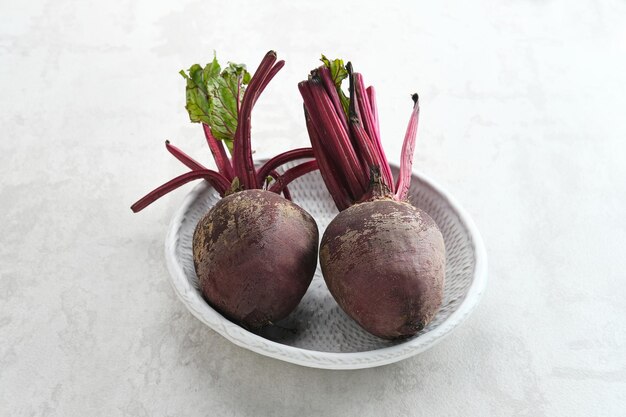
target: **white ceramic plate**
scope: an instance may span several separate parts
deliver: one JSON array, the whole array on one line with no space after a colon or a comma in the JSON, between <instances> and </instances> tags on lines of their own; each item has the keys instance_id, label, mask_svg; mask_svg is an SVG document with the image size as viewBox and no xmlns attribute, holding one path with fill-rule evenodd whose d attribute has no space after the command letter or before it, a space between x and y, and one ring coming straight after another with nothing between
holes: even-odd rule
<instances>
[{"instance_id":1,"label":"white ceramic plate","mask_svg":"<svg viewBox=\"0 0 626 417\"><path fill-rule=\"evenodd\" d=\"M165 253L173 287L180 298L194 316L211 328L235 344L263 355L304 366L331 369L353 369L373 367L392 363L412 356L433 346L462 323L477 305L486 285L487 273L487 257L481 237L471 219L452 197L431 180L421 174L414 173L410 193L410 202L424 210L436 221L444 237L446 248L446 276L443 305L431 323L414 337L398 342L384 341L366 333L340 309L326 288L319 266L307 293L295 311L278 325L285 329L276 327L257 333L253 333L228 320L206 303L198 289L192 254L192 235L198 220L219 200L219 196L205 181L192 190L172 219L166 239ZM337 212L318 171L306 175L290 185L293 200L311 214L317 222L321 235ZM295 333L286 329L296 329Z\"/></svg>"}]
</instances>

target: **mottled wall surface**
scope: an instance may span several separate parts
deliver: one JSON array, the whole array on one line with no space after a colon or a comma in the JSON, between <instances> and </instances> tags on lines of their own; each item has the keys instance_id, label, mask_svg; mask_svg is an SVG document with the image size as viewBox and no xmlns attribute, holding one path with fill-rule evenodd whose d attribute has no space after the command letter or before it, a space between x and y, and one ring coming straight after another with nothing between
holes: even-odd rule
<instances>
[{"instance_id":1,"label":"mottled wall surface","mask_svg":"<svg viewBox=\"0 0 626 417\"><path fill-rule=\"evenodd\" d=\"M622 1L482 1L453 4L401 2L347 2L131 1L95 2L33 0L0 4L0 213L0 416L483 416L623 416L626 405L626 255L626 118L626 3ZM308 144L296 83L316 64L320 52L349 59L378 90L382 134L388 154L397 161L414 91L419 91L422 111L415 166L448 189L473 217L485 239L490 260L490 282L481 304L466 324L436 347L414 358L378 369L344 372L307 369L259 356L234 346L193 318L176 298L168 282L162 248L167 222L191 186L178 190L136 216L128 206L152 188L186 169L165 152L163 141L168 138L206 164L210 158L198 126L190 124L184 109L184 83L177 70L210 59L214 49L222 59L246 62L253 69L267 49L275 49L288 63L257 104L252 123L257 156Z\"/></svg>"}]
</instances>

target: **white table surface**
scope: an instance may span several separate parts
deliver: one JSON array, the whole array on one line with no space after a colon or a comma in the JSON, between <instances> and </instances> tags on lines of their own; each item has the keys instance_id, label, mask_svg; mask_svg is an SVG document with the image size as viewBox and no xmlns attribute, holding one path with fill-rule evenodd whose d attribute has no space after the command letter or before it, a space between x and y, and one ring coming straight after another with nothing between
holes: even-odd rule
<instances>
[{"instance_id":1,"label":"white table surface","mask_svg":"<svg viewBox=\"0 0 626 417\"><path fill-rule=\"evenodd\" d=\"M383 7L381 2L281 2L181 1L169 4L146 1L81 2L69 0L17 2L3 1L0 7L0 213L0 416L623 416L626 412L626 9L625 1L482 1L453 4L399 2ZM409 93L420 91L422 111L415 166L445 186L473 216L486 242L490 263L488 291L472 317L445 341L417 357L382 368L345 372L308 369L266 358L234 346L190 316L169 285L163 254L166 225L191 185L169 195L140 214L132 214L128 205L152 188L186 170L162 147L167 138L205 163L210 159L199 127L188 122L184 107L184 83L177 70L211 59L214 48L221 59L245 62L253 69L267 49L275 49L288 63L259 102L253 117L254 147L261 156L308 144L296 83L314 67L321 52L350 59L378 91L384 145L397 161L411 105Z\"/></svg>"}]
</instances>

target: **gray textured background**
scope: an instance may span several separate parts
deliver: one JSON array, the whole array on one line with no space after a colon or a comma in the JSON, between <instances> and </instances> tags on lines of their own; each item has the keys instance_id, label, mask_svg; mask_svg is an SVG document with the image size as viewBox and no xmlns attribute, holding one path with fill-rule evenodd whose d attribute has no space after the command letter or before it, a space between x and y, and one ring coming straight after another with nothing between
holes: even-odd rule
<instances>
[{"instance_id":1,"label":"gray textured background","mask_svg":"<svg viewBox=\"0 0 626 417\"><path fill-rule=\"evenodd\" d=\"M622 1L481 1L446 5L435 4L340 2L270 2L180 1L170 4L147 1L83 2L69 0L18 2L3 0L0 6L0 213L0 416L380 416L622 416L626 407L626 255L626 120L626 3ZM486 242L490 258L490 283L480 307L464 326L432 350L400 363L372 370L334 372L307 369L259 356L232 345L194 319L176 299L168 281L162 250L167 222L191 186L178 190L137 216L127 206L150 189L185 170L162 147L168 138L205 163L209 160L198 125L188 124L179 69L210 59L214 48L222 59L246 62L252 69L270 47L288 63L259 102L252 121L256 155L265 156L307 143L296 84L313 67L320 52L349 59L378 90L383 139L388 153L397 161L410 108L409 93L419 90L423 105L415 166L445 186L473 216Z\"/></svg>"}]
</instances>

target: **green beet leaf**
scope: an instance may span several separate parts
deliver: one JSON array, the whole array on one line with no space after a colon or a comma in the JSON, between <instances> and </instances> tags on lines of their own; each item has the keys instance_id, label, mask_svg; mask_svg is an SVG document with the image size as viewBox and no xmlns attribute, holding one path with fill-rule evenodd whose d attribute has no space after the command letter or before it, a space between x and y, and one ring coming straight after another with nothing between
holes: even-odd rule
<instances>
[{"instance_id":1,"label":"green beet leaf","mask_svg":"<svg viewBox=\"0 0 626 417\"><path fill-rule=\"evenodd\" d=\"M223 70L214 55L214 60L203 67L197 64L192 65L187 71L181 70L180 74L186 79L186 106L191 122L208 124L215 138L224 142L232 155L234 138L238 123L238 113L246 86L250 81L251 77L244 64L236 64L229 62Z\"/></svg>"}]
</instances>

